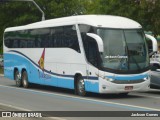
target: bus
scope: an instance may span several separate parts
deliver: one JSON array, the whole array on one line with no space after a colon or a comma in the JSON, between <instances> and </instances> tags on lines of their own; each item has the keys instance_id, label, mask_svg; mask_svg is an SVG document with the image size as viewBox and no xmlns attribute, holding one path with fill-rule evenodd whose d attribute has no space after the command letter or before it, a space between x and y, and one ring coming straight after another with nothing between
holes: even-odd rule
<instances>
[{"instance_id":1,"label":"bus","mask_svg":"<svg viewBox=\"0 0 160 120\"><path fill-rule=\"evenodd\" d=\"M15 80L16 86L27 88L32 84L38 84L64 88L73 89L77 95L83 96L89 92L105 94L107 93L120 94L126 95L130 92L135 91L147 91L150 87L149 62L148 50L143 30L141 25L135 21L121 16L103 15L79 15L53 19L16 27L6 28L4 34L3 50L4 52L4 76L10 79Z\"/></svg>"}]
</instances>

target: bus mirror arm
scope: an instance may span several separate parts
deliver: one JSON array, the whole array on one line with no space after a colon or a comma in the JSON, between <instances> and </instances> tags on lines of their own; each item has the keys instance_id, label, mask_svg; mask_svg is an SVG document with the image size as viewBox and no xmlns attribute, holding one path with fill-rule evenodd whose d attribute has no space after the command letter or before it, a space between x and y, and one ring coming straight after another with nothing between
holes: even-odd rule
<instances>
[{"instance_id":1,"label":"bus mirror arm","mask_svg":"<svg viewBox=\"0 0 160 120\"><path fill-rule=\"evenodd\" d=\"M104 52L104 48L103 41L100 36L97 35L93 33L87 33L87 37L88 36L94 39L95 39L98 45L98 48L99 52L103 53Z\"/></svg>"},{"instance_id":2,"label":"bus mirror arm","mask_svg":"<svg viewBox=\"0 0 160 120\"><path fill-rule=\"evenodd\" d=\"M152 55L157 54L157 51L152 51L154 52L149 53L149 57L152 57Z\"/></svg>"},{"instance_id":3,"label":"bus mirror arm","mask_svg":"<svg viewBox=\"0 0 160 120\"><path fill-rule=\"evenodd\" d=\"M150 39L152 43L153 48L153 52L157 51L158 49L157 45L157 41L153 36L146 34L145 33L146 38Z\"/></svg>"}]
</instances>

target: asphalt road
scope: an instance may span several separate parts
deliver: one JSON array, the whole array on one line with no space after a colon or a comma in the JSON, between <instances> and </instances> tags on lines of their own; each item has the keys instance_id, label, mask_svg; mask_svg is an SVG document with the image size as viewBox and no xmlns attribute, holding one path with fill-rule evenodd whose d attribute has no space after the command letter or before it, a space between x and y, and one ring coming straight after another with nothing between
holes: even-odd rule
<instances>
[{"instance_id":1,"label":"asphalt road","mask_svg":"<svg viewBox=\"0 0 160 120\"><path fill-rule=\"evenodd\" d=\"M15 86L15 82L11 80L7 79L2 76L0 76L0 111L7 110L11 111L12 109L11 108L19 110L28 111L125 111L160 111L160 90L153 90L153 89L149 91L144 93L145 92L137 93L138 92L131 93L130 92L128 96L112 95L106 95L94 94L90 93L87 97L80 97L76 95L74 95L74 91L65 89L60 89L58 88L45 86L35 85L28 89L23 88L19 88ZM70 120L79 119L77 120L85 119L90 120L105 119L103 120L110 119L116 119L116 116L115 118L103 117L98 118L96 117L85 117L87 118L79 117L53 117L49 119L66 120ZM136 119L143 120L153 119L155 120L160 118L158 117L146 117L139 117ZM128 118L127 117L123 118L122 117L118 117L119 120L128 120ZM134 119L133 117L129 117L130 120Z\"/></svg>"}]
</instances>

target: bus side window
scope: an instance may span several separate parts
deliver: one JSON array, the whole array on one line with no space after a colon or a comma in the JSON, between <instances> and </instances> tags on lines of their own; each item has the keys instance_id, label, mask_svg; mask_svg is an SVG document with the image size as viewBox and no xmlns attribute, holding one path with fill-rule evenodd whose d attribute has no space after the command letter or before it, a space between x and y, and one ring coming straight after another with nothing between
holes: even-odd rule
<instances>
[{"instance_id":1,"label":"bus side window","mask_svg":"<svg viewBox=\"0 0 160 120\"><path fill-rule=\"evenodd\" d=\"M87 37L88 41L88 61L93 65L97 67L98 65L98 56L97 51L98 53L98 47L96 41L94 39Z\"/></svg>"},{"instance_id":2,"label":"bus side window","mask_svg":"<svg viewBox=\"0 0 160 120\"><path fill-rule=\"evenodd\" d=\"M76 27L74 26L65 26L64 29L64 43L63 41L64 46L72 49L80 53L80 49L78 39L77 33L75 29L72 29Z\"/></svg>"},{"instance_id":3,"label":"bus side window","mask_svg":"<svg viewBox=\"0 0 160 120\"><path fill-rule=\"evenodd\" d=\"M13 42L13 46L12 47L14 48L18 48L19 46L18 40L16 39L14 39Z\"/></svg>"},{"instance_id":4,"label":"bus side window","mask_svg":"<svg viewBox=\"0 0 160 120\"><path fill-rule=\"evenodd\" d=\"M80 52L79 44L77 36L76 32L75 34L74 32L71 36L70 44L70 48L71 48L77 51L78 52Z\"/></svg>"},{"instance_id":5,"label":"bus side window","mask_svg":"<svg viewBox=\"0 0 160 120\"><path fill-rule=\"evenodd\" d=\"M28 43L27 47L30 48L34 48L35 47L35 43L34 40L30 39L29 41L28 39Z\"/></svg>"},{"instance_id":6,"label":"bus side window","mask_svg":"<svg viewBox=\"0 0 160 120\"><path fill-rule=\"evenodd\" d=\"M19 45L20 43L19 48L27 48L27 40L20 40L20 41Z\"/></svg>"},{"instance_id":7,"label":"bus side window","mask_svg":"<svg viewBox=\"0 0 160 120\"><path fill-rule=\"evenodd\" d=\"M53 43L51 34L49 35L48 36L48 48L52 48L54 46Z\"/></svg>"},{"instance_id":8,"label":"bus side window","mask_svg":"<svg viewBox=\"0 0 160 120\"><path fill-rule=\"evenodd\" d=\"M55 29L54 42L55 47L62 47L63 33L63 27L56 27Z\"/></svg>"},{"instance_id":9,"label":"bus side window","mask_svg":"<svg viewBox=\"0 0 160 120\"><path fill-rule=\"evenodd\" d=\"M36 37L35 35L35 48L40 48L40 42L37 35Z\"/></svg>"},{"instance_id":10,"label":"bus side window","mask_svg":"<svg viewBox=\"0 0 160 120\"><path fill-rule=\"evenodd\" d=\"M4 43L5 41L4 45L5 44L6 47L11 48L12 46L11 47L12 43L11 45L12 41L13 43L12 39L5 39Z\"/></svg>"},{"instance_id":11,"label":"bus side window","mask_svg":"<svg viewBox=\"0 0 160 120\"><path fill-rule=\"evenodd\" d=\"M90 63L94 66L98 67L98 62L99 58L98 53L98 46L96 41L94 41L96 40L86 35L86 33L95 33L95 29L91 26L87 25L80 24L82 25L79 25L79 27L81 34L83 44L86 56L87 59L89 63Z\"/></svg>"},{"instance_id":12,"label":"bus side window","mask_svg":"<svg viewBox=\"0 0 160 120\"><path fill-rule=\"evenodd\" d=\"M97 67L98 65L98 47L96 41L92 38L85 35L87 34L83 33L82 34L83 44L84 46L86 57L88 61L88 62Z\"/></svg>"}]
</instances>

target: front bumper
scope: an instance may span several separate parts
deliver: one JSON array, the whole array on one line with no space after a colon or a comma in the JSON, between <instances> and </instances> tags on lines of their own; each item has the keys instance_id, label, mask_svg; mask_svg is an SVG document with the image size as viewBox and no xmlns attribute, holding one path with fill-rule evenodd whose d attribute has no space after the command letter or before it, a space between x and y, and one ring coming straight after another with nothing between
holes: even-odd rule
<instances>
[{"instance_id":1,"label":"front bumper","mask_svg":"<svg viewBox=\"0 0 160 120\"><path fill-rule=\"evenodd\" d=\"M148 91L150 87L150 78L144 81L139 83L127 84L119 84L113 83L109 81L107 81L104 79L100 78L99 81L99 92L102 93L124 93L136 91ZM126 90L125 87L128 86L132 86L133 88L134 89L130 89Z\"/></svg>"}]
</instances>

